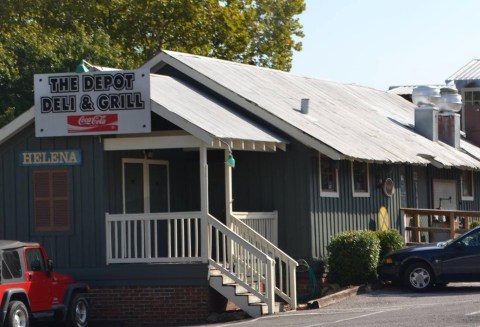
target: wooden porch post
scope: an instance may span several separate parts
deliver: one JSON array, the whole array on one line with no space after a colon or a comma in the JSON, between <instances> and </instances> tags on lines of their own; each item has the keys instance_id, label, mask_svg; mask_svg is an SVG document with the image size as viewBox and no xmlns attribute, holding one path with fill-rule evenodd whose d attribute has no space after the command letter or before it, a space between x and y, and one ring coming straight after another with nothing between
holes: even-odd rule
<instances>
[{"instance_id":1,"label":"wooden porch post","mask_svg":"<svg viewBox=\"0 0 480 327\"><path fill-rule=\"evenodd\" d=\"M208 262L208 232L209 234L208 225L208 221L207 217L209 212L208 203L208 175L207 152L207 147L200 147L200 184L201 210L202 214L201 221L201 254L203 262Z\"/></svg>"},{"instance_id":2,"label":"wooden porch post","mask_svg":"<svg viewBox=\"0 0 480 327\"><path fill-rule=\"evenodd\" d=\"M455 221L455 214L456 213L452 212L449 214L450 224L450 237L451 239L455 238L455 228L456 230Z\"/></svg>"},{"instance_id":3,"label":"wooden porch post","mask_svg":"<svg viewBox=\"0 0 480 327\"><path fill-rule=\"evenodd\" d=\"M225 164L225 197L226 225L229 229L233 227L231 223L231 217L233 210L232 182L232 167ZM226 250L228 257L228 262L233 264L234 245L233 241L230 241ZM225 159L229 156L229 151L225 149Z\"/></svg>"}]
</instances>

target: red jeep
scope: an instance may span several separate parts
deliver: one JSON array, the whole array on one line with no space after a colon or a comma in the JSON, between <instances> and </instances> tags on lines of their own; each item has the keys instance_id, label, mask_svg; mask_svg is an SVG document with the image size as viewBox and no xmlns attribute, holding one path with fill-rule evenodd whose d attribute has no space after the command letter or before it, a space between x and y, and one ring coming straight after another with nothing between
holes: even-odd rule
<instances>
[{"instance_id":1,"label":"red jeep","mask_svg":"<svg viewBox=\"0 0 480 327\"><path fill-rule=\"evenodd\" d=\"M88 285L81 283L75 283L72 277L67 275L53 272L53 262L48 257L44 248L36 243L25 243L17 241L0 240L1 275L0 290L1 297L0 314L0 326L17 327L28 327L30 319L39 320L51 320L63 323L68 326L75 327L85 327L88 323L88 301L85 295L88 291Z\"/></svg>"}]
</instances>

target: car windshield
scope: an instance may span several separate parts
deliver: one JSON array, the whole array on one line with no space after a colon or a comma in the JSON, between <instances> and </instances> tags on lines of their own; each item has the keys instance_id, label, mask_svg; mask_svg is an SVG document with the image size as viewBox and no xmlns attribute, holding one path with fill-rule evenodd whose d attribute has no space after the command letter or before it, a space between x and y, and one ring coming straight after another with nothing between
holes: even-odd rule
<instances>
[{"instance_id":1,"label":"car windshield","mask_svg":"<svg viewBox=\"0 0 480 327\"><path fill-rule=\"evenodd\" d=\"M477 230L476 232L469 234L464 237L460 240L458 241L461 243L465 246L470 247L479 247L480 245L480 230Z\"/></svg>"},{"instance_id":2,"label":"car windshield","mask_svg":"<svg viewBox=\"0 0 480 327\"><path fill-rule=\"evenodd\" d=\"M438 248L439 247L444 247L454 242L463 246L468 247L480 247L480 228L468 232L457 237L453 239L450 239L446 241L437 243Z\"/></svg>"}]
</instances>

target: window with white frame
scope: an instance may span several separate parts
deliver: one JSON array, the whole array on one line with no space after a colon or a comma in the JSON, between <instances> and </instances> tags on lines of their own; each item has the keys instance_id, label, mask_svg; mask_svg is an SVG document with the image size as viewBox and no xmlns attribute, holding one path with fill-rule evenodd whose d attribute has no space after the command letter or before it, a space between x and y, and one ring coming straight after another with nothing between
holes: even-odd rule
<instances>
[{"instance_id":1,"label":"window with white frame","mask_svg":"<svg viewBox=\"0 0 480 327\"><path fill-rule=\"evenodd\" d=\"M369 169L368 163L358 162L351 162L352 180L352 189L354 197L366 197L370 196L369 189Z\"/></svg>"},{"instance_id":2,"label":"window with white frame","mask_svg":"<svg viewBox=\"0 0 480 327\"><path fill-rule=\"evenodd\" d=\"M468 171L464 170L466 171L462 171L461 178L461 199L464 201L472 201L474 200L473 187L473 173L472 171Z\"/></svg>"},{"instance_id":3,"label":"window with white frame","mask_svg":"<svg viewBox=\"0 0 480 327\"><path fill-rule=\"evenodd\" d=\"M319 164L320 180L320 196L325 197L339 197L338 182L338 169L335 161L328 157L320 154Z\"/></svg>"}]
</instances>

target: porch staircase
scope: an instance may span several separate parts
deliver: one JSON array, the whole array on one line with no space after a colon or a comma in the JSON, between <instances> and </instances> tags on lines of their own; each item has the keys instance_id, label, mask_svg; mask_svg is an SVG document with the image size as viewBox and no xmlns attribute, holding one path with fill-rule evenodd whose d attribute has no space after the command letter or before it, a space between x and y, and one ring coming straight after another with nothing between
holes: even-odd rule
<instances>
[{"instance_id":1,"label":"porch staircase","mask_svg":"<svg viewBox=\"0 0 480 327\"><path fill-rule=\"evenodd\" d=\"M209 282L212 287L253 317L257 317L263 314L273 314L282 309L275 303L280 300L289 305L292 310L296 310L296 269L298 263L282 251L274 244L232 214L228 217L226 225L216 219L212 215L201 212L169 212L164 213L130 214L106 214L106 250L107 264L142 263L163 263L208 262L210 267ZM252 213L240 213L239 217L252 216ZM262 213L253 213L257 216Z\"/></svg>"},{"instance_id":2,"label":"porch staircase","mask_svg":"<svg viewBox=\"0 0 480 327\"><path fill-rule=\"evenodd\" d=\"M289 257L276 246L240 220L232 216L228 227L209 214L208 225L208 247L210 269L209 274L209 283L212 288L234 303L246 313L253 317L279 312L283 307L277 299L289 304L292 310L296 310L296 291L295 270L298 265L296 261Z\"/></svg>"},{"instance_id":3,"label":"porch staircase","mask_svg":"<svg viewBox=\"0 0 480 327\"><path fill-rule=\"evenodd\" d=\"M268 307L266 303L260 301L262 300L251 293L243 286L237 283L232 279L223 274L218 270L214 269L210 269L210 275L209 282L210 286L223 296L233 302L241 309L250 316L254 318L268 314Z\"/></svg>"}]
</instances>

